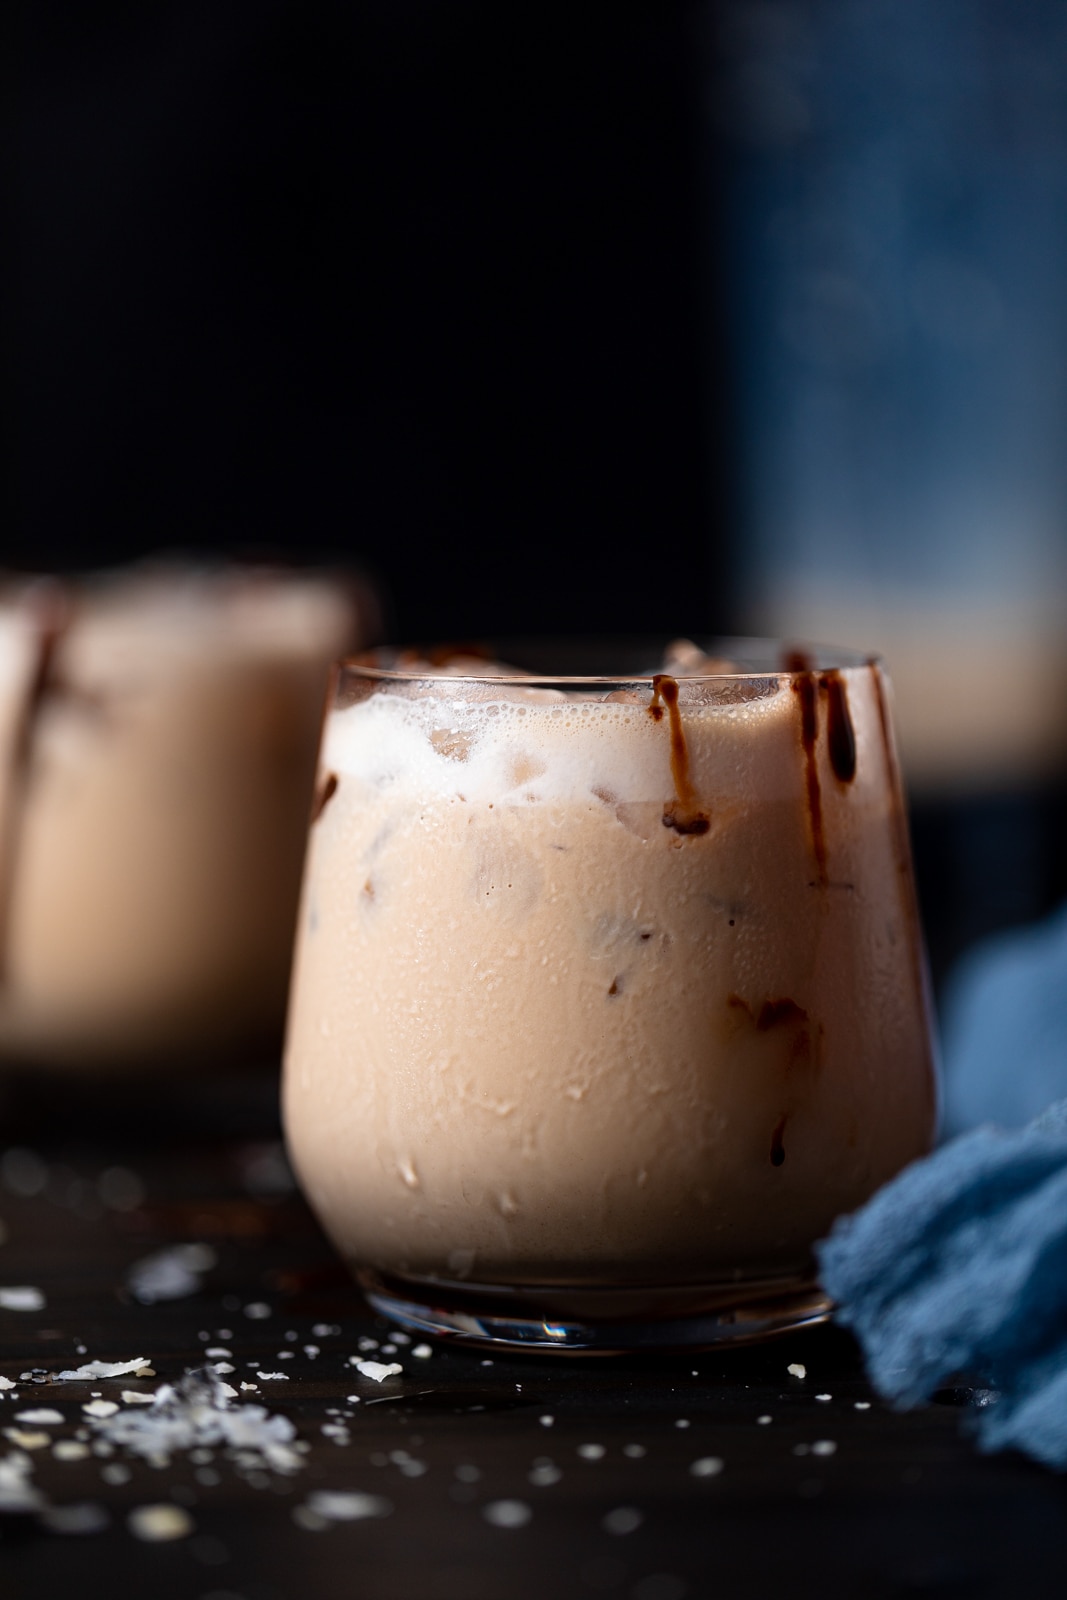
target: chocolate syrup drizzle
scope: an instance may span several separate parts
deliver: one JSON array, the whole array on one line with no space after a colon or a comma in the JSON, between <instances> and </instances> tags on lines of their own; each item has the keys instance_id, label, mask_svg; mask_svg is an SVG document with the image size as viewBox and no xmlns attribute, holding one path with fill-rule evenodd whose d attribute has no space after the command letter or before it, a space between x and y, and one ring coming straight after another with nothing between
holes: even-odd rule
<instances>
[{"instance_id":1,"label":"chocolate syrup drizzle","mask_svg":"<svg viewBox=\"0 0 1067 1600\"><path fill-rule=\"evenodd\" d=\"M0 844L0 983L6 982L10 951L11 920L17 862L37 725L43 705L56 686L56 660L59 647L70 626L74 609L70 594L55 580L42 579L29 590L23 601L28 626L35 628L37 652L33 673L29 680L12 743L9 798L6 822Z\"/></svg>"},{"instance_id":2,"label":"chocolate syrup drizzle","mask_svg":"<svg viewBox=\"0 0 1067 1600\"><path fill-rule=\"evenodd\" d=\"M820 700L825 698L827 705L826 731L829 762L835 779L844 786L855 779L857 761L855 736L844 677L838 668L817 674L810 656L800 651L790 651L784 658L783 669L792 675L792 689L800 704L800 734L804 757L809 819L819 888L828 886L827 853L817 752Z\"/></svg>"},{"instance_id":3,"label":"chocolate syrup drizzle","mask_svg":"<svg viewBox=\"0 0 1067 1600\"><path fill-rule=\"evenodd\" d=\"M679 693L677 679L667 674L658 674L653 677L652 699L647 709L653 720L660 721L666 707L670 726L670 764L676 798L665 807L662 819L663 825L682 835L702 835L709 831L711 823L707 811L701 808L690 776L688 749L678 703Z\"/></svg>"}]
</instances>

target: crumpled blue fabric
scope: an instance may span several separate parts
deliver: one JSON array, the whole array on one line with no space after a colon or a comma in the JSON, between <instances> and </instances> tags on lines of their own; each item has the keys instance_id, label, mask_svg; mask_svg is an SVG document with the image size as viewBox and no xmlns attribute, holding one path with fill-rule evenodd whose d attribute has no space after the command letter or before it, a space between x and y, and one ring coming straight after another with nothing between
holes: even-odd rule
<instances>
[{"instance_id":1,"label":"crumpled blue fabric","mask_svg":"<svg viewBox=\"0 0 1067 1600\"><path fill-rule=\"evenodd\" d=\"M942 1006L943 1084L942 1132L947 1138L991 1120L1005 1127L1022 1127L1051 1102L1067 1094L1067 904L1045 921L983 942L962 958L947 984Z\"/></svg>"},{"instance_id":2,"label":"crumpled blue fabric","mask_svg":"<svg viewBox=\"0 0 1067 1600\"><path fill-rule=\"evenodd\" d=\"M959 1137L904 1170L857 1212L839 1220L817 1250L823 1286L837 1303L836 1319L853 1329L862 1344L871 1381L882 1395L903 1407L915 1406L952 1379L987 1383L995 1393L970 1417L980 1449L1018 1448L1054 1468L1067 1469L1067 1100L1061 1100L1025 1129L1012 1131L986 1126Z\"/></svg>"}]
</instances>

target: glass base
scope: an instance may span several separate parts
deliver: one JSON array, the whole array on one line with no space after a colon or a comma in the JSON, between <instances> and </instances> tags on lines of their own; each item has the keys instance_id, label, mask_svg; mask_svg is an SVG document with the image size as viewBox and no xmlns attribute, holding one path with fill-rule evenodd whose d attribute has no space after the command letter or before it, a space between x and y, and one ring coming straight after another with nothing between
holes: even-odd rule
<instances>
[{"instance_id":1,"label":"glass base","mask_svg":"<svg viewBox=\"0 0 1067 1600\"><path fill-rule=\"evenodd\" d=\"M399 1278L364 1270L356 1274L373 1309L410 1331L459 1341L470 1346L539 1354L612 1355L706 1349L751 1343L827 1321L833 1304L810 1276L711 1285L630 1289L585 1289L548 1286L517 1289Z\"/></svg>"}]
</instances>

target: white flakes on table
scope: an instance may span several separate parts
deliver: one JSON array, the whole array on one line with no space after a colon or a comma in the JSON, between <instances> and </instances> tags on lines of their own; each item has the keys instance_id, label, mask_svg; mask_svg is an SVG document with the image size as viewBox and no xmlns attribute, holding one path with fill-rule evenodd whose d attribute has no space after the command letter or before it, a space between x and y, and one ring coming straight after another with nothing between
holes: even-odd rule
<instances>
[{"instance_id":1,"label":"white flakes on table","mask_svg":"<svg viewBox=\"0 0 1067 1600\"><path fill-rule=\"evenodd\" d=\"M45 1504L43 1495L31 1483L33 1464L29 1456L21 1451L10 1451L6 1457L0 1457L0 1512L19 1513L40 1510Z\"/></svg>"},{"instance_id":2,"label":"white flakes on table","mask_svg":"<svg viewBox=\"0 0 1067 1600\"><path fill-rule=\"evenodd\" d=\"M835 1441L827 1439L815 1440L811 1447L811 1453L818 1456L830 1456L836 1453L837 1445Z\"/></svg>"},{"instance_id":3,"label":"white flakes on table","mask_svg":"<svg viewBox=\"0 0 1067 1600\"><path fill-rule=\"evenodd\" d=\"M0 1375L0 1392L10 1391L16 1387L14 1381Z\"/></svg>"},{"instance_id":4,"label":"white flakes on table","mask_svg":"<svg viewBox=\"0 0 1067 1600\"><path fill-rule=\"evenodd\" d=\"M40 1521L48 1532L68 1536L86 1536L101 1532L110 1525L111 1519L110 1513L103 1505L91 1502L81 1502L50 1507L41 1514Z\"/></svg>"},{"instance_id":5,"label":"white flakes on table","mask_svg":"<svg viewBox=\"0 0 1067 1600\"><path fill-rule=\"evenodd\" d=\"M537 1487L543 1487L550 1486L560 1481L564 1475L561 1470L553 1461L546 1459L540 1459L533 1464L528 1476L528 1482Z\"/></svg>"},{"instance_id":6,"label":"white flakes on table","mask_svg":"<svg viewBox=\"0 0 1067 1600\"><path fill-rule=\"evenodd\" d=\"M52 1443L52 1439L48 1432L25 1430L12 1427L3 1428L3 1435L19 1449L26 1451L32 1451L43 1448Z\"/></svg>"},{"instance_id":7,"label":"white flakes on table","mask_svg":"<svg viewBox=\"0 0 1067 1600\"><path fill-rule=\"evenodd\" d=\"M87 1416L97 1419L107 1418L116 1414L120 1409L117 1402L100 1399L96 1399L84 1404L82 1410Z\"/></svg>"},{"instance_id":8,"label":"white flakes on table","mask_svg":"<svg viewBox=\"0 0 1067 1600\"><path fill-rule=\"evenodd\" d=\"M403 1366L398 1363L384 1363L352 1357L349 1363L355 1366L361 1375L375 1382L381 1383L387 1378L403 1374Z\"/></svg>"},{"instance_id":9,"label":"white flakes on table","mask_svg":"<svg viewBox=\"0 0 1067 1600\"><path fill-rule=\"evenodd\" d=\"M23 1423L44 1426L62 1424L65 1420L63 1414L53 1408L37 1408L16 1412L16 1420Z\"/></svg>"},{"instance_id":10,"label":"white flakes on table","mask_svg":"<svg viewBox=\"0 0 1067 1600\"><path fill-rule=\"evenodd\" d=\"M691 1426L689 1419L681 1418L676 1420L674 1426L679 1429L687 1429Z\"/></svg>"},{"instance_id":11,"label":"white flakes on table","mask_svg":"<svg viewBox=\"0 0 1067 1600\"><path fill-rule=\"evenodd\" d=\"M632 1533L644 1523L644 1514L635 1507L618 1507L607 1513L602 1520L602 1528L611 1535L622 1536Z\"/></svg>"},{"instance_id":12,"label":"white flakes on table","mask_svg":"<svg viewBox=\"0 0 1067 1600\"><path fill-rule=\"evenodd\" d=\"M290 1360L295 1359L295 1353L291 1350L283 1350L276 1353L276 1359L281 1360Z\"/></svg>"},{"instance_id":13,"label":"white flakes on table","mask_svg":"<svg viewBox=\"0 0 1067 1600\"><path fill-rule=\"evenodd\" d=\"M244 1315L251 1320L264 1320L272 1316L272 1308L266 1302L252 1302L244 1306Z\"/></svg>"},{"instance_id":14,"label":"white flakes on table","mask_svg":"<svg viewBox=\"0 0 1067 1600\"><path fill-rule=\"evenodd\" d=\"M112 1486L120 1486L128 1482L132 1476L131 1470L124 1464L116 1462L107 1464L100 1469L100 1476L103 1481Z\"/></svg>"},{"instance_id":15,"label":"white flakes on table","mask_svg":"<svg viewBox=\"0 0 1067 1600\"><path fill-rule=\"evenodd\" d=\"M854 1409L864 1411L871 1409L871 1402L867 1401L854 1401Z\"/></svg>"},{"instance_id":16,"label":"white flakes on table","mask_svg":"<svg viewBox=\"0 0 1067 1600\"><path fill-rule=\"evenodd\" d=\"M553 1427L555 1420L554 1415L546 1414L539 1417L539 1422L541 1426L548 1428Z\"/></svg>"},{"instance_id":17,"label":"white flakes on table","mask_svg":"<svg viewBox=\"0 0 1067 1600\"><path fill-rule=\"evenodd\" d=\"M364 1351L373 1349L375 1350L379 1348L379 1341L369 1336L361 1336L358 1341L358 1349Z\"/></svg>"},{"instance_id":18,"label":"white flakes on table","mask_svg":"<svg viewBox=\"0 0 1067 1600\"><path fill-rule=\"evenodd\" d=\"M126 1284L135 1299L146 1305L188 1297L198 1292L203 1286L203 1278L217 1263L217 1254L213 1248L203 1243L192 1243L167 1247L135 1262L126 1273Z\"/></svg>"},{"instance_id":19,"label":"white flakes on table","mask_svg":"<svg viewBox=\"0 0 1067 1600\"><path fill-rule=\"evenodd\" d=\"M127 1526L134 1537L146 1542L166 1542L187 1538L194 1530L195 1525L187 1510L175 1504L165 1502L136 1507L127 1515Z\"/></svg>"},{"instance_id":20,"label":"white flakes on table","mask_svg":"<svg viewBox=\"0 0 1067 1600\"><path fill-rule=\"evenodd\" d=\"M790 1363L787 1368L788 1374L802 1380L806 1377L807 1373L805 1364L800 1363Z\"/></svg>"},{"instance_id":21,"label":"white flakes on table","mask_svg":"<svg viewBox=\"0 0 1067 1600\"><path fill-rule=\"evenodd\" d=\"M257 1370L256 1375L257 1379L261 1381L289 1381L287 1373L279 1372L266 1372Z\"/></svg>"},{"instance_id":22,"label":"white flakes on table","mask_svg":"<svg viewBox=\"0 0 1067 1600\"><path fill-rule=\"evenodd\" d=\"M117 1362L91 1361L75 1369L65 1369L53 1375L56 1381L82 1381L103 1378L112 1378L122 1376L155 1376L154 1372L150 1365L150 1358L139 1356L130 1360Z\"/></svg>"},{"instance_id":23,"label":"white flakes on table","mask_svg":"<svg viewBox=\"0 0 1067 1600\"><path fill-rule=\"evenodd\" d=\"M67 1439L58 1441L53 1445L52 1454L53 1458L60 1461L71 1461L85 1459L91 1454L88 1444L80 1441Z\"/></svg>"},{"instance_id":24,"label":"white flakes on table","mask_svg":"<svg viewBox=\"0 0 1067 1600\"><path fill-rule=\"evenodd\" d=\"M166 1466L175 1452L201 1447L224 1446L245 1468L264 1467L284 1475L301 1470L303 1462L293 1423L282 1415L270 1415L264 1406L252 1404L231 1405L234 1391L206 1368L190 1372L176 1384L162 1384L149 1406L135 1405L94 1423L100 1443L119 1446L155 1466Z\"/></svg>"},{"instance_id":25,"label":"white flakes on table","mask_svg":"<svg viewBox=\"0 0 1067 1600\"><path fill-rule=\"evenodd\" d=\"M485 1520L493 1526L502 1529L518 1529L528 1524L533 1516L532 1509L524 1502L513 1499L502 1499L489 1502L482 1508L482 1514Z\"/></svg>"},{"instance_id":26,"label":"white flakes on table","mask_svg":"<svg viewBox=\"0 0 1067 1600\"><path fill-rule=\"evenodd\" d=\"M772 1416L769 1414L762 1414L756 1418L756 1424L762 1426L771 1424L773 1420Z\"/></svg>"},{"instance_id":27,"label":"white flakes on table","mask_svg":"<svg viewBox=\"0 0 1067 1600\"><path fill-rule=\"evenodd\" d=\"M236 1370L232 1362L224 1361L217 1361L213 1363L213 1369L217 1374L222 1375L232 1374Z\"/></svg>"},{"instance_id":28,"label":"white flakes on table","mask_svg":"<svg viewBox=\"0 0 1067 1600\"><path fill-rule=\"evenodd\" d=\"M646 1447L638 1443L628 1443L623 1448L623 1455L631 1459L642 1459L647 1453Z\"/></svg>"},{"instance_id":29,"label":"white flakes on table","mask_svg":"<svg viewBox=\"0 0 1067 1600\"><path fill-rule=\"evenodd\" d=\"M832 1394L828 1393L821 1393L814 1396L815 1400L819 1402L828 1402L832 1401Z\"/></svg>"},{"instance_id":30,"label":"white flakes on table","mask_svg":"<svg viewBox=\"0 0 1067 1600\"><path fill-rule=\"evenodd\" d=\"M723 1459L715 1456L706 1456L693 1461L689 1469L690 1474L696 1477L711 1477L719 1475L723 1471L724 1465Z\"/></svg>"},{"instance_id":31,"label":"white flakes on table","mask_svg":"<svg viewBox=\"0 0 1067 1600\"><path fill-rule=\"evenodd\" d=\"M242 1381L240 1384L240 1390L245 1391L258 1391L258 1384L251 1382Z\"/></svg>"},{"instance_id":32,"label":"white flakes on table","mask_svg":"<svg viewBox=\"0 0 1067 1600\"><path fill-rule=\"evenodd\" d=\"M208 1358L227 1359L231 1358L233 1353L229 1348L222 1346L214 1346L206 1349L204 1353Z\"/></svg>"},{"instance_id":33,"label":"white flakes on table","mask_svg":"<svg viewBox=\"0 0 1067 1600\"><path fill-rule=\"evenodd\" d=\"M0 1310L25 1313L37 1312L45 1308L46 1300L42 1291L38 1288L29 1286L0 1287Z\"/></svg>"},{"instance_id":34,"label":"white flakes on table","mask_svg":"<svg viewBox=\"0 0 1067 1600\"><path fill-rule=\"evenodd\" d=\"M389 1516L393 1510L393 1504L385 1497L360 1491L318 1490L308 1494L305 1504L314 1515L328 1521L346 1522Z\"/></svg>"},{"instance_id":35,"label":"white flakes on table","mask_svg":"<svg viewBox=\"0 0 1067 1600\"><path fill-rule=\"evenodd\" d=\"M597 1443L585 1443L577 1446L577 1454L582 1458L589 1461L597 1461L603 1458L606 1452L604 1445Z\"/></svg>"},{"instance_id":36,"label":"white flakes on table","mask_svg":"<svg viewBox=\"0 0 1067 1600\"><path fill-rule=\"evenodd\" d=\"M431 1357L433 1353L432 1347L428 1344L424 1343L420 1343L412 1348L411 1355L419 1359L427 1359Z\"/></svg>"}]
</instances>

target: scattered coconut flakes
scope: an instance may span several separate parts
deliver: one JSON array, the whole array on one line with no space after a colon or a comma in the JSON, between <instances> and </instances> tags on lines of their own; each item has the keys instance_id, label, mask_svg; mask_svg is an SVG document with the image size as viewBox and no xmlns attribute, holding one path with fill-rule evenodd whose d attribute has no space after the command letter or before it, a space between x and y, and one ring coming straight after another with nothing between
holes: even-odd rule
<instances>
[{"instance_id":1,"label":"scattered coconut flakes","mask_svg":"<svg viewBox=\"0 0 1067 1600\"><path fill-rule=\"evenodd\" d=\"M433 1349L429 1344L421 1343L412 1348L411 1355L419 1359L427 1359L431 1357L433 1353Z\"/></svg>"},{"instance_id":2,"label":"scattered coconut flakes","mask_svg":"<svg viewBox=\"0 0 1067 1600\"><path fill-rule=\"evenodd\" d=\"M787 1370L790 1375L800 1379L806 1378L806 1366L801 1363L792 1363L788 1365Z\"/></svg>"},{"instance_id":3,"label":"scattered coconut flakes","mask_svg":"<svg viewBox=\"0 0 1067 1600\"><path fill-rule=\"evenodd\" d=\"M231 1405L234 1390L220 1381L208 1367L189 1371L177 1384L164 1384L157 1391L149 1408L139 1404L94 1423L100 1442L121 1447L157 1466L167 1466L174 1452L219 1444L244 1455L244 1464L287 1474L301 1470L303 1463L294 1425L285 1416L269 1414L264 1406L253 1404Z\"/></svg>"},{"instance_id":4,"label":"scattered coconut flakes","mask_svg":"<svg viewBox=\"0 0 1067 1600\"><path fill-rule=\"evenodd\" d=\"M856 1401L854 1404L854 1409L859 1410L867 1410L871 1409L871 1402L867 1401Z\"/></svg>"},{"instance_id":5,"label":"scattered coconut flakes","mask_svg":"<svg viewBox=\"0 0 1067 1600\"><path fill-rule=\"evenodd\" d=\"M385 1497L359 1491L318 1490L308 1494L305 1505L313 1515L326 1521L344 1522L385 1517L391 1514L394 1508L392 1502Z\"/></svg>"},{"instance_id":6,"label":"scattered coconut flakes","mask_svg":"<svg viewBox=\"0 0 1067 1600\"><path fill-rule=\"evenodd\" d=\"M832 1394L828 1393L815 1394L815 1401L822 1402L828 1402L832 1400Z\"/></svg>"},{"instance_id":7,"label":"scattered coconut flakes","mask_svg":"<svg viewBox=\"0 0 1067 1600\"><path fill-rule=\"evenodd\" d=\"M214 1346L206 1349L204 1353L207 1357L225 1359L231 1358L233 1353L228 1347L222 1346Z\"/></svg>"},{"instance_id":8,"label":"scattered coconut flakes","mask_svg":"<svg viewBox=\"0 0 1067 1600\"><path fill-rule=\"evenodd\" d=\"M632 1459L639 1459L644 1457L647 1453L646 1447L638 1443L629 1443L623 1447L623 1455Z\"/></svg>"},{"instance_id":9,"label":"scattered coconut flakes","mask_svg":"<svg viewBox=\"0 0 1067 1600\"><path fill-rule=\"evenodd\" d=\"M107 1464L100 1469L100 1476L103 1481L113 1486L120 1486L128 1482L132 1476L131 1470L124 1464L115 1462Z\"/></svg>"},{"instance_id":10,"label":"scattered coconut flakes","mask_svg":"<svg viewBox=\"0 0 1067 1600\"><path fill-rule=\"evenodd\" d=\"M138 1376L155 1376L154 1372L149 1363L151 1358L137 1357L130 1360L117 1362L90 1361L75 1369L66 1369L52 1375L54 1381L81 1381L133 1375Z\"/></svg>"},{"instance_id":11,"label":"scattered coconut flakes","mask_svg":"<svg viewBox=\"0 0 1067 1600\"><path fill-rule=\"evenodd\" d=\"M554 1426L555 1417L551 1415L547 1414L539 1417L539 1422L541 1426L548 1428Z\"/></svg>"},{"instance_id":12,"label":"scattered coconut flakes","mask_svg":"<svg viewBox=\"0 0 1067 1600\"><path fill-rule=\"evenodd\" d=\"M266 1302L251 1302L244 1307L244 1315L251 1320L263 1320L269 1318L272 1314L272 1308Z\"/></svg>"},{"instance_id":13,"label":"scattered coconut flakes","mask_svg":"<svg viewBox=\"0 0 1067 1600\"><path fill-rule=\"evenodd\" d=\"M821 1439L814 1442L811 1447L811 1453L820 1456L831 1456L837 1451L837 1445L835 1441L826 1439Z\"/></svg>"},{"instance_id":14,"label":"scattered coconut flakes","mask_svg":"<svg viewBox=\"0 0 1067 1600\"><path fill-rule=\"evenodd\" d=\"M769 1414L761 1414L756 1420L757 1425L767 1425L773 1422L773 1417Z\"/></svg>"},{"instance_id":15,"label":"scattered coconut flakes","mask_svg":"<svg viewBox=\"0 0 1067 1600\"><path fill-rule=\"evenodd\" d=\"M551 1461L543 1461L535 1464L528 1474L528 1481L533 1485L539 1487L550 1486L561 1480L563 1476L561 1469Z\"/></svg>"},{"instance_id":16,"label":"scattered coconut flakes","mask_svg":"<svg viewBox=\"0 0 1067 1600\"><path fill-rule=\"evenodd\" d=\"M213 1370L219 1375L231 1374L236 1370L233 1364L227 1361L216 1361L213 1365Z\"/></svg>"},{"instance_id":17,"label":"scattered coconut flakes","mask_svg":"<svg viewBox=\"0 0 1067 1600\"><path fill-rule=\"evenodd\" d=\"M689 1419L681 1418L675 1421L675 1427L679 1429L687 1429L691 1426Z\"/></svg>"},{"instance_id":18,"label":"scattered coconut flakes","mask_svg":"<svg viewBox=\"0 0 1067 1600\"><path fill-rule=\"evenodd\" d=\"M3 1429L4 1436L21 1450L32 1451L43 1448L52 1442L51 1436L47 1432L23 1430L12 1427Z\"/></svg>"},{"instance_id":19,"label":"scattered coconut flakes","mask_svg":"<svg viewBox=\"0 0 1067 1600\"><path fill-rule=\"evenodd\" d=\"M110 1512L103 1505L91 1502L80 1502L46 1508L40 1515L40 1522L49 1533L70 1536L86 1536L101 1532L111 1524Z\"/></svg>"},{"instance_id":20,"label":"scattered coconut flakes","mask_svg":"<svg viewBox=\"0 0 1067 1600\"><path fill-rule=\"evenodd\" d=\"M85 1415L94 1418L106 1418L112 1416L120 1410L117 1402L100 1399L96 1399L84 1404L82 1409Z\"/></svg>"},{"instance_id":21,"label":"scattered coconut flakes","mask_svg":"<svg viewBox=\"0 0 1067 1600\"><path fill-rule=\"evenodd\" d=\"M37 1408L16 1413L16 1420L23 1423L42 1425L53 1425L62 1424L65 1420L62 1413L52 1408Z\"/></svg>"},{"instance_id":22,"label":"scattered coconut flakes","mask_svg":"<svg viewBox=\"0 0 1067 1600\"><path fill-rule=\"evenodd\" d=\"M288 1374L281 1372L272 1372L256 1371L256 1378L261 1381L288 1381Z\"/></svg>"},{"instance_id":23,"label":"scattered coconut flakes","mask_svg":"<svg viewBox=\"0 0 1067 1600\"><path fill-rule=\"evenodd\" d=\"M187 1510L177 1505L164 1502L134 1508L127 1516L127 1526L134 1537L147 1542L165 1542L186 1538L193 1532L195 1525Z\"/></svg>"},{"instance_id":24,"label":"scattered coconut flakes","mask_svg":"<svg viewBox=\"0 0 1067 1600\"><path fill-rule=\"evenodd\" d=\"M14 1389L15 1385L14 1381L0 1375L0 1391L8 1391Z\"/></svg>"},{"instance_id":25,"label":"scattered coconut flakes","mask_svg":"<svg viewBox=\"0 0 1067 1600\"><path fill-rule=\"evenodd\" d=\"M602 1520L602 1526L606 1532L619 1536L627 1535L635 1531L644 1521L644 1514L636 1508L630 1507L619 1507L607 1513Z\"/></svg>"},{"instance_id":26,"label":"scattered coconut flakes","mask_svg":"<svg viewBox=\"0 0 1067 1600\"><path fill-rule=\"evenodd\" d=\"M584 1459L594 1461L602 1459L606 1452L604 1445L597 1443L587 1443L577 1446L577 1454Z\"/></svg>"},{"instance_id":27,"label":"scattered coconut flakes","mask_svg":"<svg viewBox=\"0 0 1067 1600\"><path fill-rule=\"evenodd\" d=\"M483 1518L493 1526L504 1529L517 1529L529 1523L533 1515L531 1507L522 1501L511 1499L503 1499L489 1502L482 1509Z\"/></svg>"},{"instance_id":28,"label":"scattered coconut flakes","mask_svg":"<svg viewBox=\"0 0 1067 1600\"><path fill-rule=\"evenodd\" d=\"M33 1464L29 1456L20 1451L10 1451L6 1457L0 1457L0 1513L32 1512L43 1508L45 1504L44 1496L30 1482L33 1470Z\"/></svg>"},{"instance_id":29,"label":"scattered coconut flakes","mask_svg":"<svg viewBox=\"0 0 1067 1600\"><path fill-rule=\"evenodd\" d=\"M202 1242L172 1246L136 1261L126 1273L126 1284L134 1298L144 1305L184 1298L198 1292L203 1286L203 1278L217 1263L217 1254L213 1248Z\"/></svg>"},{"instance_id":30,"label":"scattered coconut flakes","mask_svg":"<svg viewBox=\"0 0 1067 1600\"><path fill-rule=\"evenodd\" d=\"M240 1384L240 1391L258 1391L258 1384L251 1382L242 1381Z\"/></svg>"},{"instance_id":31,"label":"scattered coconut flakes","mask_svg":"<svg viewBox=\"0 0 1067 1600\"><path fill-rule=\"evenodd\" d=\"M403 1368L400 1363L383 1363L371 1360L353 1358L352 1363L363 1376L376 1382L380 1383L389 1377L402 1374Z\"/></svg>"},{"instance_id":32,"label":"scattered coconut flakes","mask_svg":"<svg viewBox=\"0 0 1067 1600\"><path fill-rule=\"evenodd\" d=\"M52 1458L63 1461L70 1461L84 1459L91 1455L89 1445L78 1440L58 1440L54 1445L52 1451Z\"/></svg>"},{"instance_id":33,"label":"scattered coconut flakes","mask_svg":"<svg viewBox=\"0 0 1067 1600\"><path fill-rule=\"evenodd\" d=\"M123 1403L130 1405L150 1405L154 1402L155 1396L154 1392L146 1392L123 1389L120 1397Z\"/></svg>"},{"instance_id":34,"label":"scattered coconut flakes","mask_svg":"<svg viewBox=\"0 0 1067 1600\"><path fill-rule=\"evenodd\" d=\"M697 1477L705 1477L716 1476L721 1473L724 1467L724 1459L714 1456L707 1456L696 1460L691 1463L689 1470L690 1474Z\"/></svg>"},{"instance_id":35,"label":"scattered coconut flakes","mask_svg":"<svg viewBox=\"0 0 1067 1600\"><path fill-rule=\"evenodd\" d=\"M30 1286L12 1286L10 1287L0 1287L0 1309L16 1312L32 1313L45 1309L46 1300L42 1291L38 1288Z\"/></svg>"}]
</instances>

